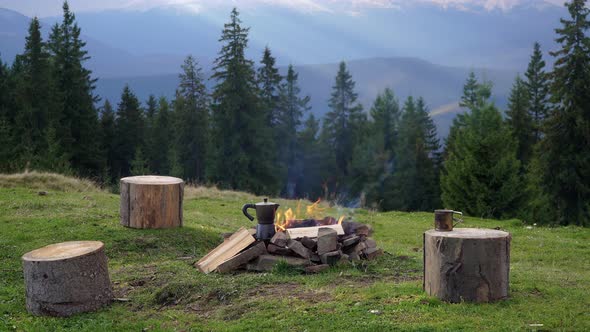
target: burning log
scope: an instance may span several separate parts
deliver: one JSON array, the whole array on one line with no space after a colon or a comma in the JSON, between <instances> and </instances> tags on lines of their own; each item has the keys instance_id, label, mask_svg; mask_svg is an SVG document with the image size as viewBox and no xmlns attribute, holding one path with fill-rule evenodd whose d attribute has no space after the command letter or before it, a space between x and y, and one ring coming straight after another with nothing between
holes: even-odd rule
<instances>
[{"instance_id":1,"label":"burning log","mask_svg":"<svg viewBox=\"0 0 590 332\"><path fill-rule=\"evenodd\" d=\"M334 225L320 226L309 227L295 228L290 228L286 229L286 233L287 233L289 238L293 239L297 239L307 237L313 238L318 237L318 233L321 228L330 228L335 231L337 235L343 235L345 234L344 230L342 226L338 224Z\"/></svg>"}]
</instances>

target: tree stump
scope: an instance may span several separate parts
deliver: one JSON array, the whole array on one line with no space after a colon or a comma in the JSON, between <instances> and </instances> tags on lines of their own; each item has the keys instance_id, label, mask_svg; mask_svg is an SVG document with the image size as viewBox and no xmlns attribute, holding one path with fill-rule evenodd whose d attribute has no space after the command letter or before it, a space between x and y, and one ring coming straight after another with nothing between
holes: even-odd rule
<instances>
[{"instance_id":1,"label":"tree stump","mask_svg":"<svg viewBox=\"0 0 590 332\"><path fill-rule=\"evenodd\" d=\"M95 310L111 302L113 297L108 271L107 260L104 250L104 243L97 241L73 241L54 244L29 252L22 256L26 291L26 308L32 315L44 315L66 317L77 313Z\"/></svg>"},{"instance_id":2,"label":"tree stump","mask_svg":"<svg viewBox=\"0 0 590 332\"><path fill-rule=\"evenodd\" d=\"M484 229L458 228L452 231L442 231L430 230L424 233L424 289L429 295L437 297L444 301L456 303L461 301L482 303L508 298L509 282L510 245L511 236L508 232Z\"/></svg>"},{"instance_id":3,"label":"tree stump","mask_svg":"<svg viewBox=\"0 0 590 332\"><path fill-rule=\"evenodd\" d=\"M121 225L133 228L164 228L181 227L183 220L182 206L183 202L184 182L178 178L163 176L137 176L133 177L127 177L120 180L120 203Z\"/></svg>"}]
</instances>

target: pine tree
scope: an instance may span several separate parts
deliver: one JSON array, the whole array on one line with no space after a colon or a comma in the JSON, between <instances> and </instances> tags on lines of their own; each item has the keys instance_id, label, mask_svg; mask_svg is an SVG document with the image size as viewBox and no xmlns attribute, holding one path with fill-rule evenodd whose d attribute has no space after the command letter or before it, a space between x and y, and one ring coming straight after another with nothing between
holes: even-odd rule
<instances>
[{"instance_id":1,"label":"pine tree","mask_svg":"<svg viewBox=\"0 0 590 332\"><path fill-rule=\"evenodd\" d=\"M131 175L135 176L142 175L147 175L150 173L149 169L147 165L147 162L143 155L142 149L138 148L135 153L134 159L131 163Z\"/></svg>"},{"instance_id":2,"label":"pine tree","mask_svg":"<svg viewBox=\"0 0 590 332\"><path fill-rule=\"evenodd\" d=\"M359 133L360 124L367 118L362 111L362 105L357 103L357 94L354 90L356 85L348 71L344 62L340 62L338 73L337 73L329 102L330 111L324 116L323 127L324 143L331 147L333 155L334 171L337 182L344 182L348 181L349 168L352 160L355 139L356 139Z\"/></svg>"},{"instance_id":3,"label":"pine tree","mask_svg":"<svg viewBox=\"0 0 590 332\"><path fill-rule=\"evenodd\" d=\"M48 44L53 56L53 74L56 80L56 95L58 104L55 113L51 115L55 122L55 128L58 135L58 141L64 155L68 155L73 169L80 175L96 175L102 171L104 161L100 152L98 136L98 115L94 105L95 99L93 92L95 80L91 78L91 71L84 67L84 63L90 58L84 48L86 43L80 39L81 31L76 22L74 13L70 12L68 2L63 3L63 20L59 26L54 26L51 32Z\"/></svg>"},{"instance_id":4,"label":"pine tree","mask_svg":"<svg viewBox=\"0 0 590 332\"><path fill-rule=\"evenodd\" d=\"M275 65L276 61L267 45L264 50L262 60L260 61L261 67L259 66L257 78L261 101L263 103L265 111L267 112L268 124L272 126L278 123L279 115L278 105L279 101L279 91L282 78L278 70Z\"/></svg>"},{"instance_id":5,"label":"pine tree","mask_svg":"<svg viewBox=\"0 0 590 332\"><path fill-rule=\"evenodd\" d=\"M387 180L391 175L395 158L395 147L397 143L400 115L400 110L399 103L391 89L387 88L382 93L378 94L370 111L372 120L368 127L368 132L359 139L355 147L355 157L354 162L358 179L356 181L363 185L362 191L365 192L365 204L374 207L379 207L384 198L385 193L388 189L386 185L392 182ZM361 175L364 169L365 174Z\"/></svg>"},{"instance_id":6,"label":"pine tree","mask_svg":"<svg viewBox=\"0 0 590 332\"><path fill-rule=\"evenodd\" d=\"M191 181L202 182L205 180L205 166L208 153L209 127L209 99L204 82L202 71L194 57L188 56L185 60L182 66L182 72L179 76L180 82L176 100L174 101L177 121L176 125L178 158L182 161L184 173L184 178Z\"/></svg>"},{"instance_id":7,"label":"pine tree","mask_svg":"<svg viewBox=\"0 0 590 332\"><path fill-rule=\"evenodd\" d=\"M117 169L117 148L116 144L117 138L117 134L115 114L110 103L107 98L103 104L100 120L101 144L101 152L105 155L106 165L106 170L107 178L105 179L107 183L112 183L119 178L119 174L116 174Z\"/></svg>"},{"instance_id":8,"label":"pine tree","mask_svg":"<svg viewBox=\"0 0 590 332\"><path fill-rule=\"evenodd\" d=\"M304 122L302 130L299 132L298 145L301 152L301 161L303 165L301 174L297 179L295 197L306 197L314 201L321 197L322 193L322 161L325 154L320 144L319 140L320 126L319 122L311 112Z\"/></svg>"},{"instance_id":9,"label":"pine tree","mask_svg":"<svg viewBox=\"0 0 590 332\"><path fill-rule=\"evenodd\" d=\"M530 100L529 109L528 111L533 123L533 144L535 144L541 140L542 122L546 117L548 112L549 86L549 75L544 71L545 65L541 51L541 47L539 43L534 43L534 50L526 72L526 80L524 83L527 88Z\"/></svg>"},{"instance_id":10,"label":"pine tree","mask_svg":"<svg viewBox=\"0 0 590 332\"><path fill-rule=\"evenodd\" d=\"M437 159L439 144L434 123L428 114L428 110L423 99L419 98L415 101L410 95L404 105L404 110L399 127L399 139L396 145L396 153L397 157L394 167L393 175L385 181L387 185L382 199L381 208L385 210L424 211L433 209L437 204L439 192L438 188Z\"/></svg>"},{"instance_id":11,"label":"pine tree","mask_svg":"<svg viewBox=\"0 0 590 332\"><path fill-rule=\"evenodd\" d=\"M444 164L444 171L441 178L442 199L446 208L460 210L470 215L481 217L491 217L496 218L514 216L520 206L522 182L519 175L520 164L516 157L516 143L510 132L509 128L503 123L500 113L493 105L489 104L481 108L477 108L464 116L464 124L457 130L454 145Z\"/></svg>"},{"instance_id":12,"label":"pine tree","mask_svg":"<svg viewBox=\"0 0 590 332\"><path fill-rule=\"evenodd\" d=\"M491 95L492 83L488 81L479 82L476 77L473 71L469 73L469 74L463 88L463 94L459 103L459 106L465 108L469 111L481 108L488 104ZM457 115L454 119L448 135L445 141L445 148L443 154L443 159L447 158L453 148L455 137L458 131L465 123L465 113L457 114Z\"/></svg>"},{"instance_id":13,"label":"pine tree","mask_svg":"<svg viewBox=\"0 0 590 332\"><path fill-rule=\"evenodd\" d=\"M556 58L552 75L551 95L553 107L545 123L544 134L537 155L539 159L538 168L532 172L538 175L541 195L549 199L543 203L553 205L553 212L544 216L538 221L562 224L590 225L590 78L590 38L587 34L590 24L588 18L589 10L584 0L574 0L566 4L571 19L561 19L562 27L555 30L559 37L555 40L561 45L561 49L550 54Z\"/></svg>"},{"instance_id":14,"label":"pine tree","mask_svg":"<svg viewBox=\"0 0 590 332\"><path fill-rule=\"evenodd\" d=\"M35 160L27 160L34 167L41 163L40 156L47 151L46 136L46 131L49 125L49 119L53 98L52 88L53 84L50 74L50 68L49 55L41 36L41 27L39 21L36 17L31 20L29 28L29 34L26 38L24 53L19 56L22 62L22 74L19 80L16 93L19 112L15 118L18 140L18 150L22 153L27 154Z\"/></svg>"},{"instance_id":15,"label":"pine tree","mask_svg":"<svg viewBox=\"0 0 590 332\"><path fill-rule=\"evenodd\" d=\"M294 70L292 65L290 65L284 82L280 85L277 106L277 115L275 127L277 131L276 141L279 148L278 158L283 172L286 176L286 187L282 190L289 197L294 197L296 189L297 178L301 176L302 169L301 158L301 152L298 145L298 135L301 125L302 115L310 109L309 103L310 101L310 96L300 97L301 91L298 84L298 75Z\"/></svg>"},{"instance_id":16,"label":"pine tree","mask_svg":"<svg viewBox=\"0 0 590 332\"><path fill-rule=\"evenodd\" d=\"M2 115L0 115L0 172L7 173L13 170L13 166L10 161L14 159L12 148L12 127L7 119Z\"/></svg>"},{"instance_id":17,"label":"pine tree","mask_svg":"<svg viewBox=\"0 0 590 332\"><path fill-rule=\"evenodd\" d=\"M125 86L122 93L120 102L118 106L116 121L116 161L113 174L119 174L123 177L131 174L132 161L137 155L137 151L142 148L144 141L144 115L140 107L140 104L137 98L130 89L129 86Z\"/></svg>"},{"instance_id":18,"label":"pine tree","mask_svg":"<svg viewBox=\"0 0 590 332\"><path fill-rule=\"evenodd\" d=\"M506 121L514 136L517 142L517 157L520 161L523 169L527 166L530 160L532 152L535 137L533 121L528 111L530 103L529 95L527 87L521 78L517 75L509 97L508 109L506 112Z\"/></svg>"},{"instance_id":19,"label":"pine tree","mask_svg":"<svg viewBox=\"0 0 590 332\"><path fill-rule=\"evenodd\" d=\"M150 160L150 167L154 172L165 175L170 174L169 151L172 147L172 138L173 133L171 129L171 116L168 102L165 97L161 97L158 103L158 109L155 121L153 141L154 146L153 151L153 156ZM184 174L180 174L181 178Z\"/></svg>"},{"instance_id":20,"label":"pine tree","mask_svg":"<svg viewBox=\"0 0 590 332\"><path fill-rule=\"evenodd\" d=\"M238 11L234 8L231 13L230 22L225 24L220 40L223 44L215 63L213 79L217 82L213 94L213 141L217 144L212 160L211 179L224 187L246 190L256 193L272 193L278 191L279 184L276 175L276 166L273 159L268 156L268 144L272 139L272 132L266 121L266 115L262 108L258 97L253 62L245 57L244 52L247 46L249 28L242 27Z\"/></svg>"},{"instance_id":21,"label":"pine tree","mask_svg":"<svg viewBox=\"0 0 590 332\"><path fill-rule=\"evenodd\" d=\"M379 135L380 145L384 151L393 152L397 137L397 132L400 115L399 103L395 97L394 93L390 88L386 88L383 92L377 96L371 109L370 114L374 122L373 131L378 137Z\"/></svg>"},{"instance_id":22,"label":"pine tree","mask_svg":"<svg viewBox=\"0 0 590 332\"><path fill-rule=\"evenodd\" d=\"M460 101L459 106L473 110L473 109L482 107L491 96L491 90L492 86L491 82L485 81L482 83L478 82L474 72L472 70L468 76L463 88L463 94Z\"/></svg>"}]
</instances>

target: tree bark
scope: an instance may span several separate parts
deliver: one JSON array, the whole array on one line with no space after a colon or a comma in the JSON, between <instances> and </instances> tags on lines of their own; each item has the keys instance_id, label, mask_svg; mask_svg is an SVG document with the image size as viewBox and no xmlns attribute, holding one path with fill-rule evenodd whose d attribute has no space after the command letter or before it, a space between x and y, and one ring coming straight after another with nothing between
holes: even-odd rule
<instances>
[{"instance_id":1,"label":"tree bark","mask_svg":"<svg viewBox=\"0 0 590 332\"><path fill-rule=\"evenodd\" d=\"M172 177L158 176L137 176L120 179L120 195L121 203L120 207L121 223L124 226L134 228L164 228L181 227L183 220L182 203L183 205L184 182L180 179Z\"/></svg>"},{"instance_id":2,"label":"tree bark","mask_svg":"<svg viewBox=\"0 0 590 332\"><path fill-rule=\"evenodd\" d=\"M511 234L502 231L482 229L458 228L452 231L440 231L430 230L424 233L424 289L429 295L437 297L444 301L456 303L462 301L479 303L497 301L508 297L509 283L510 247Z\"/></svg>"},{"instance_id":3,"label":"tree bark","mask_svg":"<svg viewBox=\"0 0 590 332\"><path fill-rule=\"evenodd\" d=\"M108 271L107 260L104 250L104 243L97 241L73 241L54 244L30 252L22 256L23 263L26 295L26 308L32 315L44 315L65 317L82 312L92 311L110 303L113 297Z\"/></svg>"}]
</instances>

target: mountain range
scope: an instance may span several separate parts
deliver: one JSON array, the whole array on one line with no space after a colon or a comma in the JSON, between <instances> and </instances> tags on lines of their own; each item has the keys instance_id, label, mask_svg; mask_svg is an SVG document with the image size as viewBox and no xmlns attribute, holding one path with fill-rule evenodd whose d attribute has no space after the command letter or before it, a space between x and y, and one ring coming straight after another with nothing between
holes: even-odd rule
<instances>
[{"instance_id":1,"label":"mountain range","mask_svg":"<svg viewBox=\"0 0 590 332\"><path fill-rule=\"evenodd\" d=\"M490 10L478 8L441 7L421 2L403 7L369 7L353 12L302 11L282 6L265 5L247 6L240 12L243 24L250 27L248 56L258 62L264 46L269 46L277 58L281 71L285 73L287 64L292 63L298 72L303 93L311 95L313 112L320 117L327 111L327 102L339 61L346 60L355 81L361 103L368 109L377 93L390 86L401 100L409 95L423 96L429 105L443 137L453 116L460 110L457 105L463 83L470 69L494 83L494 101L504 108L510 87L517 73L525 70L534 41L540 41L546 51L555 49L553 29L565 13L564 8L537 1L529 1ZM189 54L196 56L208 75L219 47L218 39L222 28L229 16L230 6L220 5L206 10L192 11L176 6L157 7L144 10L117 9L75 13L91 58L87 64L98 79L96 93L116 103L124 85L128 83L142 101L150 94L173 96L182 59ZM0 9L0 58L9 62L22 50L30 18L12 10ZM59 17L41 17L45 35Z\"/></svg>"}]
</instances>

